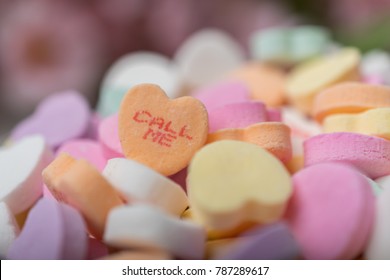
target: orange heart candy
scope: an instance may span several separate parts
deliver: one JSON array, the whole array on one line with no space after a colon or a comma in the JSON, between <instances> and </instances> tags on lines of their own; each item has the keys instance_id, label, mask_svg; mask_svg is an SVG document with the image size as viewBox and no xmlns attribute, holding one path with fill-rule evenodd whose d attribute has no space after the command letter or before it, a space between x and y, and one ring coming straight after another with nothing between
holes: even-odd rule
<instances>
[{"instance_id":1,"label":"orange heart candy","mask_svg":"<svg viewBox=\"0 0 390 280\"><path fill-rule=\"evenodd\" d=\"M203 104L195 98L187 96L172 100L170 100L161 88L156 85L150 84L140 84L130 89L122 101L118 117L119 125L119 136L123 152L126 157L137 161L148 166L165 175L171 175L181 170L188 164L195 152L205 144L208 133L208 114Z\"/></svg>"}]
</instances>

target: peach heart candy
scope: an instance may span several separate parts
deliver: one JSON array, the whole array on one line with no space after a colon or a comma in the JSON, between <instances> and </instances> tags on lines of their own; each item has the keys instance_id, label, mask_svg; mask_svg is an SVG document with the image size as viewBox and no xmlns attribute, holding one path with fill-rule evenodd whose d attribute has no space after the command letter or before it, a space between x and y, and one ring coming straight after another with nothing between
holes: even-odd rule
<instances>
[{"instance_id":1,"label":"peach heart candy","mask_svg":"<svg viewBox=\"0 0 390 280\"><path fill-rule=\"evenodd\" d=\"M119 139L118 124L118 114L113 115L108 117L101 121L100 125L98 130L99 140L102 146L104 155L108 159L120 157L123 157L122 147Z\"/></svg>"},{"instance_id":2,"label":"peach heart candy","mask_svg":"<svg viewBox=\"0 0 390 280\"><path fill-rule=\"evenodd\" d=\"M342 132L335 133L323 134L308 139L304 143L305 166L309 166L315 164L323 162L338 162L350 164L357 168L366 175L373 179L390 174L390 141L381 138L354 133Z\"/></svg>"},{"instance_id":3,"label":"peach heart candy","mask_svg":"<svg viewBox=\"0 0 390 280\"><path fill-rule=\"evenodd\" d=\"M191 222L181 220L175 217L168 215L159 209L150 205L142 204L133 204L135 205L117 207L109 213L107 224L104 235L104 241L110 245L121 248L132 248L165 250L175 256L181 258L200 259L204 256L205 242L205 233L203 228Z\"/></svg>"},{"instance_id":4,"label":"peach heart candy","mask_svg":"<svg viewBox=\"0 0 390 280\"><path fill-rule=\"evenodd\" d=\"M319 93L314 102L313 109L314 118L319 122L323 122L324 118L330 115L344 113L359 113L370 109L386 107L390 107L390 87L353 82L343 83L326 89Z\"/></svg>"},{"instance_id":5,"label":"peach heart candy","mask_svg":"<svg viewBox=\"0 0 390 280\"><path fill-rule=\"evenodd\" d=\"M247 222L271 223L280 219L284 212L288 200L292 192L290 175L281 162L271 154L257 145L237 141L225 140L210 144L201 149L193 158L189 167L187 182L187 188L192 212L195 219L210 229L223 230L229 230Z\"/></svg>"},{"instance_id":6,"label":"peach heart candy","mask_svg":"<svg viewBox=\"0 0 390 280\"><path fill-rule=\"evenodd\" d=\"M122 101L118 117L119 121L119 136L124 154L127 158L135 160L148 166L165 175L172 175L185 167L197 150L203 146L207 139L208 127L208 119L207 112L202 103L193 97L182 97L170 101L161 88L152 84L142 84L131 88Z\"/></svg>"},{"instance_id":7,"label":"peach heart candy","mask_svg":"<svg viewBox=\"0 0 390 280\"><path fill-rule=\"evenodd\" d=\"M98 239L102 237L107 215L112 208L124 204L116 191L109 183L94 167L84 160L77 160L67 165L62 162L55 161L46 168L44 172L44 177L53 180L45 180L45 182L56 199L72 206L80 211L87 223L90 232ZM56 173L58 177L54 176Z\"/></svg>"},{"instance_id":8,"label":"peach heart candy","mask_svg":"<svg viewBox=\"0 0 390 280\"><path fill-rule=\"evenodd\" d=\"M52 155L43 137L39 136L29 136L7 148L0 148L0 168L1 172L0 181L0 202L5 202L12 212L16 215L31 207L39 198L42 194L42 182L41 173L45 166L50 162Z\"/></svg>"},{"instance_id":9,"label":"peach heart candy","mask_svg":"<svg viewBox=\"0 0 390 280\"><path fill-rule=\"evenodd\" d=\"M108 161L103 173L107 180L122 194L126 201L136 199L143 202L150 203L164 210L168 213L178 216L180 216L188 206L188 200L186 195L182 188L174 182L150 168L144 165L132 160L121 158L116 158Z\"/></svg>"},{"instance_id":10,"label":"peach heart candy","mask_svg":"<svg viewBox=\"0 0 390 280\"><path fill-rule=\"evenodd\" d=\"M290 128L282 123L274 122L265 122L261 123L255 124L243 129L225 129L209 134L207 141L207 143L210 143L222 140L237 140L255 144L265 149L281 160L283 162L288 162L292 156L292 150L290 138Z\"/></svg>"},{"instance_id":11,"label":"peach heart candy","mask_svg":"<svg viewBox=\"0 0 390 280\"><path fill-rule=\"evenodd\" d=\"M302 249L303 256L307 259L349 259L357 257L362 252L370 234L374 217L374 197L368 180L357 170L350 166L337 163L322 163L305 168L293 176L293 182L294 192L287 210L287 221L294 235Z\"/></svg>"},{"instance_id":12,"label":"peach heart candy","mask_svg":"<svg viewBox=\"0 0 390 280\"><path fill-rule=\"evenodd\" d=\"M87 133L88 127L90 121L91 115L88 103L84 96L77 92L73 91L65 91L48 97L38 106L33 115L26 119L16 126L11 135L11 140L18 140L26 136L34 134L42 134L50 147L56 148L64 142L68 140L78 138L83 136Z\"/></svg>"},{"instance_id":13,"label":"peach heart candy","mask_svg":"<svg viewBox=\"0 0 390 280\"><path fill-rule=\"evenodd\" d=\"M390 126L387 125L390 121L390 108L376 108L357 114L337 114L326 117L323 124L323 129L325 133L334 132L352 132L364 134L372 136L376 136L390 140Z\"/></svg>"},{"instance_id":14,"label":"peach heart candy","mask_svg":"<svg viewBox=\"0 0 390 280\"><path fill-rule=\"evenodd\" d=\"M269 65L252 62L242 67L230 74L229 78L233 80L237 80L243 82L249 89L251 93L252 98L256 100L264 102L268 106L279 106L283 104L285 99L285 92L286 74L280 69L276 67Z\"/></svg>"},{"instance_id":15,"label":"peach heart candy","mask_svg":"<svg viewBox=\"0 0 390 280\"><path fill-rule=\"evenodd\" d=\"M234 103L219 107L213 110L208 111L209 121L209 132L212 133L218 130L229 128L242 128L256 123L268 121L267 110L265 106L262 102L241 102L239 103Z\"/></svg>"}]
</instances>

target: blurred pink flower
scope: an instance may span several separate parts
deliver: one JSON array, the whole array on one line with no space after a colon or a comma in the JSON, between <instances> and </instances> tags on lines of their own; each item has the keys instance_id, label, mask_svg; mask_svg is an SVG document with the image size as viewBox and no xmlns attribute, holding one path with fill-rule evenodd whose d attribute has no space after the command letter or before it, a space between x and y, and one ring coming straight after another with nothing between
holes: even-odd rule
<instances>
[{"instance_id":1,"label":"blurred pink flower","mask_svg":"<svg viewBox=\"0 0 390 280\"><path fill-rule=\"evenodd\" d=\"M31 1L15 1L8 6L4 17L0 18L0 68L1 74L0 78L1 94L0 99L10 110L17 114L23 113L32 109L39 101L50 93L69 88L73 88L91 96L105 64L105 39L96 20L86 9L72 1L29 0Z\"/></svg>"}]
</instances>

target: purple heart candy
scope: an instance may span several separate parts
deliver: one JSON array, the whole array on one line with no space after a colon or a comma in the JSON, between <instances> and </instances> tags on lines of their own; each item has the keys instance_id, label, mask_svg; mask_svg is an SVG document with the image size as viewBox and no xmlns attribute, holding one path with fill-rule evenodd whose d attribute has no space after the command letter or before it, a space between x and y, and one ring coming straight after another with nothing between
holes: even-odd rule
<instances>
[{"instance_id":1,"label":"purple heart candy","mask_svg":"<svg viewBox=\"0 0 390 280\"><path fill-rule=\"evenodd\" d=\"M32 115L19 123L11 133L11 139L16 141L26 136L34 134L41 134L46 140L49 146L55 149L64 142L71 139L82 137L87 131L90 120L91 114L89 106L85 98L79 93L75 91L66 91L49 96L40 104Z\"/></svg>"}]
</instances>

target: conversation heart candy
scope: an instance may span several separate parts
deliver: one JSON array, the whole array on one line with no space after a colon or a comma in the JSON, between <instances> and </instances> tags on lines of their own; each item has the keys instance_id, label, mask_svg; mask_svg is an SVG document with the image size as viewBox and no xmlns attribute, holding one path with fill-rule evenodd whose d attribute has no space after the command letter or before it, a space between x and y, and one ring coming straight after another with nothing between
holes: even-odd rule
<instances>
[{"instance_id":1,"label":"conversation heart candy","mask_svg":"<svg viewBox=\"0 0 390 280\"><path fill-rule=\"evenodd\" d=\"M344 132L337 132L335 133L323 134L310 138L304 142L304 146L305 166L308 166L323 162L337 162L351 164L369 177L373 179L390 174L390 141L378 137L374 137L361 134Z\"/></svg>"},{"instance_id":2,"label":"conversation heart candy","mask_svg":"<svg viewBox=\"0 0 390 280\"><path fill-rule=\"evenodd\" d=\"M180 216L188 206L187 196L181 187L169 179L150 168L135 161L121 158L116 158L108 161L107 165L102 173L108 181L122 194L125 200L136 200L144 202L148 202L164 210L168 213L178 216Z\"/></svg>"},{"instance_id":3,"label":"conversation heart candy","mask_svg":"<svg viewBox=\"0 0 390 280\"><path fill-rule=\"evenodd\" d=\"M119 195L106 179L90 164L84 160L76 160L75 162L63 170L61 176L53 181L52 185L45 180L45 182L56 199L72 206L80 211L86 222L90 233L98 239L101 239L106 221L107 216L110 210L115 207L124 204ZM45 174L51 174L58 170L55 166L49 165L45 170L44 177L50 177ZM54 164L59 164L54 162Z\"/></svg>"},{"instance_id":4,"label":"conversation heart candy","mask_svg":"<svg viewBox=\"0 0 390 280\"><path fill-rule=\"evenodd\" d=\"M264 29L253 33L250 39L250 49L252 57L264 61L278 64L287 65L303 61L322 54L325 53L330 42L330 35L328 30L319 26L309 26L289 27L276 27Z\"/></svg>"},{"instance_id":5,"label":"conversation heart candy","mask_svg":"<svg viewBox=\"0 0 390 280\"><path fill-rule=\"evenodd\" d=\"M2 259L6 257L8 249L19 233L19 227L14 217L9 208L4 202L0 202L0 258Z\"/></svg>"},{"instance_id":6,"label":"conversation heart candy","mask_svg":"<svg viewBox=\"0 0 390 280\"><path fill-rule=\"evenodd\" d=\"M160 85L170 98L175 98L179 96L181 84L177 67L166 57L160 54L151 52L140 51L125 55L121 57L111 66L103 80L102 86L100 92L98 106L98 111L104 118L118 112L122 100L128 89L138 84L147 83L154 83Z\"/></svg>"},{"instance_id":7,"label":"conversation heart candy","mask_svg":"<svg viewBox=\"0 0 390 280\"><path fill-rule=\"evenodd\" d=\"M32 209L29 214L25 225L20 234L12 244L9 249L7 257L10 259L57 260L62 259L84 259L87 252L87 237L84 223L79 213L70 207L59 203L54 200L46 199L41 199Z\"/></svg>"},{"instance_id":8,"label":"conversation heart candy","mask_svg":"<svg viewBox=\"0 0 390 280\"><path fill-rule=\"evenodd\" d=\"M257 145L238 141L224 140L207 145L198 152L192 160L188 170L187 183L187 189L192 212L195 219L211 229L222 230L228 230L248 221L263 223L271 223L281 218L283 214L288 200L292 192L290 176L281 162L271 154Z\"/></svg>"},{"instance_id":9,"label":"conversation heart candy","mask_svg":"<svg viewBox=\"0 0 390 280\"><path fill-rule=\"evenodd\" d=\"M390 188L385 188L379 195L376 202L376 210L375 221L373 226L373 230L371 235L364 255L366 259L373 260L390 260L390 242L389 238L390 232L390 224L388 216L390 212Z\"/></svg>"},{"instance_id":10,"label":"conversation heart candy","mask_svg":"<svg viewBox=\"0 0 390 280\"><path fill-rule=\"evenodd\" d=\"M184 83L187 88L191 89L208 84L221 78L227 72L232 70L241 64L244 59L244 52L240 45L228 34L216 29L203 29L193 34L179 47L174 56L174 60L177 64Z\"/></svg>"},{"instance_id":11,"label":"conversation heart candy","mask_svg":"<svg viewBox=\"0 0 390 280\"><path fill-rule=\"evenodd\" d=\"M158 86L150 84L143 84L134 87L127 93L122 102L118 117L119 123L119 136L124 154L127 158L135 160L148 166L165 175L172 175L185 167L188 163L196 151L203 146L206 141L208 130L208 119L207 112L201 102L192 97L182 97L171 101Z\"/></svg>"},{"instance_id":12,"label":"conversation heart candy","mask_svg":"<svg viewBox=\"0 0 390 280\"><path fill-rule=\"evenodd\" d=\"M290 137L290 128L282 123L274 122L263 122L265 123L260 123L249 126L243 129L225 129L209 134L207 141L207 143L211 143L223 140L233 140L242 141L255 144L267 150L283 162L287 162L291 159L292 151Z\"/></svg>"},{"instance_id":13,"label":"conversation heart candy","mask_svg":"<svg viewBox=\"0 0 390 280\"><path fill-rule=\"evenodd\" d=\"M390 55L385 51L376 49L368 52L362 57L362 61L360 66L362 74L366 77L377 77L383 84L390 85Z\"/></svg>"},{"instance_id":14,"label":"conversation heart candy","mask_svg":"<svg viewBox=\"0 0 390 280\"><path fill-rule=\"evenodd\" d=\"M390 141L390 128L387 124L389 123L390 119L390 108L376 108L378 109L373 109L357 114L337 114L329 116L325 118L323 124L323 128L324 132L328 133L335 132L352 132L364 134L384 138Z\"/></svg>"},{"instance_id":15,"label":"conversation heart candy","mask_svg":"<svg viewBox=\"0 0 390 280\"><path fill-rule=\"evenodd\" d=\"M15 141L27 136L34 134L40 134L43 136L50 147L56 148L64 142L68 140L81 137L86 134L90 120L91 114L87 100L80 93L73 91L65 91L47 97L37 108L34 113L34 114L17 125L13 130L11 134L11 139Z\"/></svg>"},{"instance_id":16,"label":"conversation heart candy","mask_svg":"<svg viewBox=\"0 0 390 280\"><path fill-rule=\"evenodd\" d=\"M234 103L219 107L211 111L208 111L209 123L209 132L211 133L221 129L230 128L243 128L250 125L261 122L264 122L268 120L268 114L267 110L265 106L262 102L241 102L239 103Z\"/></svg>"},{"instance_id":17,"label":"conversation heart candy","mask_svg":"<svg viewBox=\"0 0 390 280\"><path fill-rule=\"evenodd\" d=\"M203 103L206 108L208 112L210 112L215 109L229 104L243 102L250 102L250 94L249 90L242 82L236 81L223 81L215 84L206 86L195 91L194 91L192 95Z\"/></svg>"},{"instance_id":18,"label":"conversation heart candy","mask_svg":"<svg viewBox=\"0 0 390 280\"><path fill-rule=\"evenodd\" d=\"M389 189L390 187L390 175L385 175L387 176L380 177L375 180L375 181L381 188L382 189Z\"/></svg>"},{"instance_id":19,"label":"conversation heart candy","mask_svg":"<svg viewBox=\"0 0 390 280\"><path fill-rule=\"evenodd\" d=\"M346 81L357 81L360 77L358 66L360 59L360 55L358 50L353 48L346 48L335 53L309 61L294 68L287 78L286 85L286 90L287 96L291 104L301 111L306 114L311 114L314 100L316 96L321 90L338 83Z\"/></svg>"},{"instance_id":20,"label":"conversation heart candy","mask_svg":"<svg viewBox=\"0 0 390 280\"><path fill-rule=\"evenodd\" d=\"M99 171L103 170L106 164L106 159L103 153L103 149L99 143L95 141L86 139L80 139L78 140L71 140L66 142L57 149L56 154L58 155L65 152L77 159L85 159L96 167Z\"/></svg>"},{"instance_id":21,"label":"conversation heart candy","mask_svg":"<svg viewBox=\"0 0 390 280\"><path fill-rule=\"evenodd\" d=\"M223 239L214 241L213 247L218 247L212 249L212 254L211 259L228 260L276 260L297 259L300 255L300 249L291 232L287 225L282 222L258 227L245 232L240 236L234 239ZM225 240L234 241L227 243Z\"/></svg>"},{"instance_id":22,"label":"conversation heart candy","mask_svg":"<svg viewBox=\"0 0 390 280\"><path fill-rule=\"evenodd\" d=\"M390 106L390 87L353 82L343 83L326 89L318 94L314 102L313 113L314 117L318 122L322 122L324 118L330 115L344 113L359 113L370 109L388 107Z\"/></svg>"},{"instance_id":23,"label":"conversation heart candy","mask_svg":"<svg viewBox=\"0 0 390 280\"><path fill-rule=\"evenodd\" d=\"M251 97L256 100L264 102L268 106L279 106L283 104L285 99L285 90L286 74L282 70L270 65L261 64L253 62L243 66L230 74L229 77L230 79L237 80L243 82L247 86L251 93Z\"/></svg>"},{"instance_id":24,"label":"conversation heart candy","mask_svg":"<svg viewBox=\"0 0 390 280\"><path fill-rule=\"evenodd\" d=\"M119 139L118 122L118 114L113 115L108 117L103 120L100 125L98 130L99 140L103 148L103 152L106 158L109 159L117 157L123 157L122 147Z\"/></svg>"},{"instance_id":25,"label":"conversation heart candy","mask_svg":"<svg viewBox=\"0 0 390 280\"><path fill-rule=\"evenodd\" d=\"M7 148L0 148L0 168L1 172L0 181L0 202L5 202L10 209L15 215L31 207L39 198L42 194L42 185L41 172L51 160L52 154L45 141L42 136L29 136L17 142L13 145Z\"/></svg>"},{"instance_id":26,"label":"conversation heart candy","mask_svg":"<svg viewBox=\"0 0 390 280\"><path fill-rule=\"evenodd\" d=\"M293 177L294 192L286 213L287 221L296 239L301 247L304 258L309 259L350 259L356 257L362 252L371 231L374 214L374 197L370 185L364 176L352 167L338 163L321 163L306 168L297 173Z\"/></svg>"},{"instance_id":27,"label":"conversation heart candy","mask_svg":"<svg viewBox=\"0 0 390 280\"><path fill-rule=\"evenodd\" d=\"M202 227L190 222L181 220L166 214L161 210L150 205L139 204L117 207L110 212L108 218L103 240L109 245L122 248L135 248L156 249L165 250L175 256L181 258L200 259L204 256L205 242L205 233Z\"/></svg>"}]
</instances>

